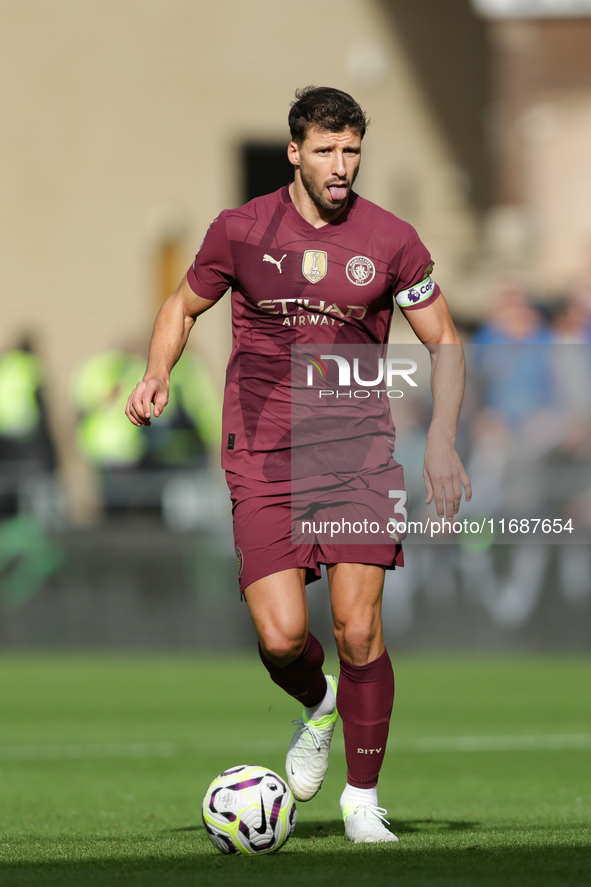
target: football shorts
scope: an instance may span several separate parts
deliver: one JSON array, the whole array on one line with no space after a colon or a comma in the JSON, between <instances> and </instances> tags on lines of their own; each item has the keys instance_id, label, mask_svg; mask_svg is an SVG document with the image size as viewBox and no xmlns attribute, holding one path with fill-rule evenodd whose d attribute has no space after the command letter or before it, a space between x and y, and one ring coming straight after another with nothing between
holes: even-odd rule
<instances>
[{"instance_id":1,"label":"football shorts","mask_svg":"<svg viewBox=\"0 0 591 887\"><path fill-rule=\"evenodd\" d=\"M405 517L404 504L406 500L402 467L392 459L389 465L378 469L318 476L296 480L268 482L227 472L226 477L232 498L234 533L241 593L252 583L266 576L292 568L306 569L306 584L321 578L321 564L352 563L374 564L389 569L404 565L401 542L404 532L397 532Z\"/></svg>"}]
</instances>

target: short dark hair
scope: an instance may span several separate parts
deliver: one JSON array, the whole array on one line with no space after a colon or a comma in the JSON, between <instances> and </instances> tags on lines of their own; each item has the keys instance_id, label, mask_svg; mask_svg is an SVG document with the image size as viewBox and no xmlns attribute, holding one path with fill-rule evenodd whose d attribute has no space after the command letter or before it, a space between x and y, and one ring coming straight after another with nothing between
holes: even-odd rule
<instances>
[{"instance_id":1,"label":"short dark hair","mask_svg":"<svg viewBox=\"0 0 591 887\"><path fill-rule=\"evenodd\" d=\"M306 137L308 128L314 126L330 132L340 132L346 129L358 131L362 139L370 122L358 103L348 94L335 88L308 86L295 92L296 99L292 103L288 119L292 140L301 145Z\"/></svg>"}]
</instances>

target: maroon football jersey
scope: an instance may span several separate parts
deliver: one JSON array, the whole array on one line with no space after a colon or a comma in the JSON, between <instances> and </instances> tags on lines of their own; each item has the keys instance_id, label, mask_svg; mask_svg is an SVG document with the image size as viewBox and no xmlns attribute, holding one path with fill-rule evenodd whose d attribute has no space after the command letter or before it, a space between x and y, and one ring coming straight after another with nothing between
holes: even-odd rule
<instances>
[{"instance_id":1,"label":"maroon football jersey","mask_svg":"<svg viewBox=\"0 0 591 887\"><path fill-rule=\"evenodd\" d=\"M320 228L313 227L297 211L286 187L240 207L222 212L210 226L187 277L193 291L206 300L216 300L232 288L233 346L227 371L223 417L222 465L226 470L265 481L290 476L276 466L289 463L276 457L282 452L289 453L291 417L290 400L291 345L314 346L384 344L388 339L394 298L406 309L422 308L435 300L440 292L429 276L433 260L411 225L352 192L346 209L335 221ZM388 417L382 430L390 435L393 431Z\"/></svg>"}]
</instances>

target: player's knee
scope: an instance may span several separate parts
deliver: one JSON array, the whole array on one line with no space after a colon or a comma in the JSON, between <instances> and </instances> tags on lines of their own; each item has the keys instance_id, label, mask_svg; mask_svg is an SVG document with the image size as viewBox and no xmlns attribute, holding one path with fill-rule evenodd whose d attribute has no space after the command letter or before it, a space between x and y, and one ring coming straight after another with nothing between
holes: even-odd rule
<instances>
[{"instance_id":1,"label":"player's knee","mask_svg":"<svg viewBox=\"0 0 591 887\"><path fill-rule=\"evenodd\" d=\"M260 641L263 652L267 659L276 665L280 666L288 664L297 658L303 651L306 641L306 636L298 634L294 636L279 632L269 632L259 640Z\"/></svg>"},{"instance_id":2,"label":"player's knee","mask_svg":"<svg viewBox=\"0 0 591 887\"><path fill-rule=\"evenodd\" d=\"M334 625L334 634L338 652L341 657L351 661L363 660L367 657L377 632L377 628L372 620L359 620Z\"/></svg>"},{"instance_id":3,"label":"player's knee","mask_svg":"<svg viewBox=\"0 0 591 887\"><path fill-rule=\"evenodd\" d=\"M334 626L334 633L337 643L340 641L355 644L363 644L371 641L378 627L375 623L375 620L370 618L357 617L354 619L350 619L340 622L335 621Z\"/></svg>"}]
</instances>

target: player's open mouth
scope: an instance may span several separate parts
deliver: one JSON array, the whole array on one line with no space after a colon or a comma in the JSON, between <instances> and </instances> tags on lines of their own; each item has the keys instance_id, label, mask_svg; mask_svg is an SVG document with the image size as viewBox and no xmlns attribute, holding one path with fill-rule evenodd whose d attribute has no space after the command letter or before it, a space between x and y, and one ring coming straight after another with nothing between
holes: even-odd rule
<instances>
[{"instance_id":1,"label":"player's open mouth","mask_svg":"<svg viewBox=\"0 0 591 887\"><path fill-rule=\"evenodd\" d=\"M332 200L338 202L346 199L348 195L348 185L339 183L327 186L327 190L328 190Z\"/></svg>"}]
</instances>

